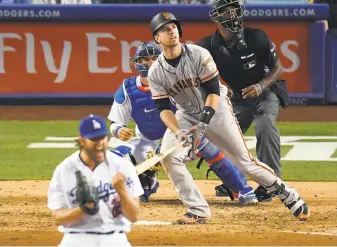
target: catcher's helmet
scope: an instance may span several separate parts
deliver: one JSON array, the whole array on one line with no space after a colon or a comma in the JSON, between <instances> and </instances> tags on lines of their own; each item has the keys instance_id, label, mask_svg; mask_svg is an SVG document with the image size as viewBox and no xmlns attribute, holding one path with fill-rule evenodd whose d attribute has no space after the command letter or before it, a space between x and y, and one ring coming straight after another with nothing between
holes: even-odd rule
<instances>
[{"instance_id":1,"label":"catcher's helmet","mask_svg":"<svg viewBox=\"0 0 337 247\"><path fill-rule=\"evenodd\" d=\"M172 13L168 12L160 12L162 13L158 13L156 16L155 15L151 21L150 25L152 34L153 36L154 37L159 28L168 23L175 23L178 29L180 39L182 36L182 28L180 22L180 20L175 17Z\"/></svg>"},{"instance_id":2,"label":"catcher's helmet","mask_svg":"<svg viewBox=\"0 0 337 247\"><path fill-rule=\"evenodd\" d=\"M222 24L222 26L232 31L233 32L238 32L243 30L244 1L245 0L215 0L213 3L211 11L210 10L209 15L212 21Z\"/></svg>"},{"instance_id":3,"label":"catcher's helmet","mask_svg":"<svg viewBox=\"0 0 337 247\"><path fill-rule=\"evenodd\" d=\"M130 63L135 65L135 69L139 72L142 77L147 77L149 68L151 66L146 62L142 61L142 58L152 57L156 59L161 53L161 52L160 48L156 45L152 43L148 42L145 42L137 48L134 57L130 58Z\"/></svg>"}]
</instances>

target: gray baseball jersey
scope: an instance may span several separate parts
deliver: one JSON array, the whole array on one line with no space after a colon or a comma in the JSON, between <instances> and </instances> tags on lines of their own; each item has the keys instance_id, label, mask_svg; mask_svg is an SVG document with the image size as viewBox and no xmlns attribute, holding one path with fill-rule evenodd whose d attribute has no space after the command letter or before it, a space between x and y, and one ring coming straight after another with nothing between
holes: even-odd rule
<instances>
[{"instance_id":1,"label":"gray baseball jersey","mask_svg":"<svg viewBox=\"0 0 337 247\"><path fill-rule=\"evenodd\" d=\"M183 112L195 114L201 113L204 107L204 103L206 98L206 94L200 84L209 80L218 75L218 71L215 63L209 51L199 46L191 44L182 44L182 53L180 61L176 69L166 62L163 52L151 66L148 75L149 82L151 89L153 99L158 99L170 97L175 101L177 109ZM220 82L219 80L220 87L225 87Z\"/></svg>"},{"instance_id":2,"label":"gray baseball jersey","mask_svg":"<svg viewBox=\"0 0 337 247\"><path fill-rule=\"evenodd\" d=\"M175 115L182 130L188 130L199 121L201 113L203 109L206 97L206 93L200 85L205 82L218 75L218 70L209 52L203 48L195 45L187 44L183 44L182 49L182 56L176 69L167 63L163 54L152 65L149 71L148 77L153 99L158 99L170 97L174 99L178 110ZM265 164L254 158L248 149L233 111L231 103L227 95L227 88L220 83L220 102L206 132L206 137L221 149L225 153L227 157L233 161L240 170L244 172L255 181L263 186L271 186L277 179L275 173ZM188 156L189 147L176 149L172 154L167 156L161 161L169 178L173 183L179 194L184 204L188 207L188 211L200 216L209 217L211 213L208 203L195 183L184 163L184 158ZM177 144L178 141L174 133L168 128L164 135L161 148L162 152Z\"/></svg>"}]
</instances>

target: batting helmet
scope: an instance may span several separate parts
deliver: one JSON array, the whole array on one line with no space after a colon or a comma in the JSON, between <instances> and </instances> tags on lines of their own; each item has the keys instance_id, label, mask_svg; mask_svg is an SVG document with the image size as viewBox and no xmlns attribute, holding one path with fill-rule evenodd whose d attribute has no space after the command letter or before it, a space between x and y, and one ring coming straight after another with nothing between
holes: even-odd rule
<instances>
[{"instance_id":1,"label":"batting helmet","mask_svg":"<svg viewBox=\"0 0 337 247\"><path fill-rule=\"evenodd\" d=\"M209 15L212 21L222 24L222 26L232 31L233 32L238 32L242 30L243 30L243 26L244 4L244 0L215 0L213 3L211 11L210 10Z\"/></svg>"},{"instance_id":2,"label":"batting helmet","mask_svg":"<svg viewBox=\"0 0 337 247\"><path fill-rule=\"evenodd\" d=\"M158 46L154 44L149 42L145 42L137 48L136 52L134 57L130 58L130 63L131 63L135 65L135 69L139 72L142 77L147 77L149 68L150 67L148 63L143 61L142 62L142 58L152 57L156 58L161 54L161 50Z\"/></svg>"},{"instance_id":3,"label":"batting helmet","mask_svg":"<svg viewBox=\"0 0 337 247\"><path fill-rule=\"evenodd\" d=\"M155 15L151 21L150 25L152 34L153 34L153 38L155 36L157 31L164 25L170 23L175 23L178 29L180 39L182 36L182 29L181 24L179 19L176 19L176 18L172 13L168 12L160 12L162 13L158 13L156 16Z\"/></svg>"}]
</instances>

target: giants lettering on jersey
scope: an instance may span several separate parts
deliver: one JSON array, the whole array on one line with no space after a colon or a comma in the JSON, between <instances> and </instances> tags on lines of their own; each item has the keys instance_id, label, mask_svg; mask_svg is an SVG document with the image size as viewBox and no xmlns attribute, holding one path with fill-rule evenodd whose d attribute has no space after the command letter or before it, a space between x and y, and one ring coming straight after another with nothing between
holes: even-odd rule
<instances>
[{"instance_id":1,"label":"giants lettering on jersey","mask_svg":"<svg viewBox=\"0 0 337 247\"><path fill-rule=\"evenodd\" d=\"M178 93L187 88L191 88L195 87L196 88L200 87L201 79L198 77L194 80L190 78L189 78L185 80L181 80L174 84L173 87L172 87L168 89L168 93L171 97L175 97Z\"/></svg>"}]
</instances>

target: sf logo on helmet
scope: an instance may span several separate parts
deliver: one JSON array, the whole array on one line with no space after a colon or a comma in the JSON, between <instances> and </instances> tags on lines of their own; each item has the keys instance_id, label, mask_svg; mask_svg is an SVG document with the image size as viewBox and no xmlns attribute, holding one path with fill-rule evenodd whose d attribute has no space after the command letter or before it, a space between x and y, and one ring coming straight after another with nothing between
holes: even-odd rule
<instances>
[{"instance_id":1,"label":"sf logo on helmet","mask_svg":"<svg viewBox=\"0 0 337 247\"><path fill-rule=\"evenodd\" d=\"M164 18L168 20L169 18L169 13L166 12L162 14Z\"/></svg>"}]
</instances>

